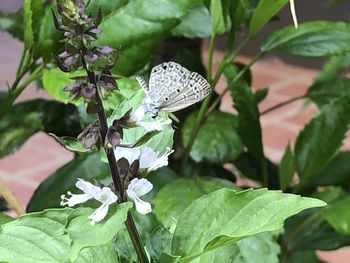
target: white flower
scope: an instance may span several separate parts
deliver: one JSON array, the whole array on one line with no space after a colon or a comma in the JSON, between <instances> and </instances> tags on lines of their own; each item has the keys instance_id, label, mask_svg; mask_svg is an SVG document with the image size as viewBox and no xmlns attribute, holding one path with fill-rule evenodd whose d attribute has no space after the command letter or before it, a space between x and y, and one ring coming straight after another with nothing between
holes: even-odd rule
<instances>
[{"instance_id":1,"label":"white flower","mask_svg":"<svg viewBox=\"0 0 350 263\"><path fill-rule=\"evenodd\" d=\"M129 148L121 147L116 147L114 151L115 156L117 161L122 158L126 158L130 165L136 160L138 159L140 163L139 168L141 170L145 170L149 172L153 171L161 167L168 165L168 156L174 151L167 147L167 152L163 155L159 157L159 153L150 148L146 146L144 147Z\"/></svg>"},{"instance_id":2,"label":"white flower","mask_svg":"<svg viewBox=\"0 0 350 263\"><path fill-rule=\"evenodd\" d=\"M78 182L76 183L76 187L84 192L84 194L72 194L68 190L67 195L71 197L67 197L64 195L61 196L61 201L60 205L63 206L67 205L70 207L74 206L77 204L83 203L91 199L95 199L103 204L93 212L89 217L90 218L92 226L99 222L103 220L107 215L109 206L117 201L118 197L114 194L110 188L106 187L101 188L94 185L82 179L78 179Z\"/></svg>"},{"instance_id":3,"label":"white flower","mask_svg":"<svg viewBox=\"0 0 350 263\"><path fill-rule=\"evenodd\" d=\"M134 178L130 183L127 189L127 194L130 199L134 201L136 209L140 214L145 215L151 212L152 211L151 204L147 202L140 199L140 197L146 194L152 190L153 186L151 182L144 178L140 179Z\"/></svg>"},{"instance_id":4,"label":"white flower","mask_svg":"<svg viewBox=\"0 0 350 263\"><path fill-rule=\"evenodd\" d=\"M147 132L154 131L162 131L164 125L170 124L173 122L169 119L163 121L160 121L156 119L151 119L147 121L142 120L144 119L145 114L149 112L148 102L144 100L140 106L131 114L130 119L133 123L134 121L136 125L143 127Z\"/></svg>"},{"instance_id":5,"label":"white flower","mask_svg":"<svg viewBox=\"0 0 350 263\"><path fill-rule=\"evenodd\" d=\"M143 147L145 148L142 148L139 160L140 162L140 169L146 169L148 172L156 170L161 167L169 165L168 164L168 157L171 153L175 152L169 148L167 148L167 152L163 155L159 157L159 152L154 152L152 148L147 147Z\"/></svg>"}]
</instances>

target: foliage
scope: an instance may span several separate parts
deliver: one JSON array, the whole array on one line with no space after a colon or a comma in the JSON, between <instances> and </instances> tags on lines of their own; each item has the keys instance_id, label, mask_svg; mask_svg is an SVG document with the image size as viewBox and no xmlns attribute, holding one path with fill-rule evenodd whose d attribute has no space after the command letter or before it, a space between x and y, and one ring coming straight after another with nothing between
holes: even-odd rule
<instances>
[{"instance_id":1,"label":"foliage","mask_svg":"<svg viewBox=\"0 0 350 263\"><path fill-rule=\"evenodd\" d=\"M24 42L23 50L14 81L7 91L0 94L0 158L19 149L30 136L39 131L49 134L66 149L75 153L74 159L53 173L38 186L26 209L28 213L18 218L12 218L0 213L0 262L103 262L136 262L248 263L253 262L320 262L314 251L338 249L350 244L350 215L349 152L340 149L348 131L350 103L349 78L341 73L350 66L350 24L340 21L311 21L300 24L298 28L288 26L272 32L260 45L261 52L247 64L233 62L242 49L288 4L288 0L171 0L99 1L67 0L49 1L25 0L22 9L14 14L0 14L0 27ZM320 109L300 132L295 143L289 143L279 164L271 162L265 154L260 119L265 112L259 111L259 103L268 96L269 87L253 92L251 66L265 54L272 53L300 56L329 58L304 97ZM173 113L161 112L152 117L145 109L149 96L135 79L135 75L148 78L154 65L171 59L204 76L213 90L204 103ZM13 104L18 96L34 81L51 96L53 100L36 99ZM68 194L71 201L89 199L84 205L61 208L64 192L77 192L76 186L84 193L80 195ZM213 58L216 36L223 36L226 43L223 58ZM231 94L234 113L223 112L217 107L226 93ZM136 177L154 186L150 193L129 188ZM91 215L107 206L108 210L100 221L91 226ZM251 180L256 189L237 188L236 179ZM210 38L206 56L201 57L200 44L204 38ZM152 205L152 211L146 215L138 214L140 205ZM87 189L78 185L82 179L98 186ZM154 154L158 156L150 166L142 167ZM122 158L116 159L114 148L124 152ZM146 111L139 121L135 116L139 109ZM219 81L225 85L224 89L215 89ZM117 198L116 202L108 203L110 196ZM165 165L170 166L150 171ZM1 203L0 211L5 210Z\"/></svg>"}]
</instances>

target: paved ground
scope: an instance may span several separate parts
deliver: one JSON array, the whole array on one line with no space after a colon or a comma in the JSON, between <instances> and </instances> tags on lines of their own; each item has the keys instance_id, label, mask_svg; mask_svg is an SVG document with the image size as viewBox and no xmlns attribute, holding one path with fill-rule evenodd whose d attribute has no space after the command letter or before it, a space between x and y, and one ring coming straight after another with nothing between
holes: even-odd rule
<instances>
[{"instance_id":1,"label":"paved ground","mask_svg":"<svg viewBox=\"0 0 350 263\"><path fill-rule=\"evenodd\" d=\"M9 187L22 205L26 205L31 195L40 182L58 168L71 160L73 155L61 147L51 138L43 133L37 133L29 139L19 151L0 160L0 177L7 182ZM284 64L276 59L257 63L253 68L253 89L270 87L269 95L260 105L262 111L278 103L303 94L312 82L317 72ZM274 161L279 161L288 142L294 142L299 131L317 109L312 105L305 106L303 101L298 101L261 117L263 129L263 138L267 156ZM6 33L0 33L0 68L2 73L0 77L0 90L6 90L6 82L12 83L21 48L21 44ZM320 254L327 262L338 263L350 262L350 250L343 249L336 252L324 252ZM32 85L21 95L18 101L39 97L49 98L43 91L39 91ZM227 97L222 106L222 110L232 111L231 100ZM344 143L343 149L350 149L350 140L348 137ZM240 58L240 60L246 62L249 58ZM220 56L219 52L215 54L216 59ZM219 85L218 90L222 89L224 85Z\"/></svg>"}]
</instances>

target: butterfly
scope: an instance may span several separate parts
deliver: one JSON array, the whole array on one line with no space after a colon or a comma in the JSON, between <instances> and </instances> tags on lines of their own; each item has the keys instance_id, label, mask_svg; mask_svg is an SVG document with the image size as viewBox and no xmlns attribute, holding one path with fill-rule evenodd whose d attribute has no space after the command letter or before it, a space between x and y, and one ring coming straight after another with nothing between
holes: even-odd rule
<instances>
[{"instance_id":1,"label":"butterfly","mask_svg":"<svg viewBox=\"0 0 350 263\"><path fill-rule=\"evenodd\" d=\"M148 85L142 77L136 77L141 87L144 89L146 96L143 102L151 116L154 117L158 115L159 111L174 112L183 109L204 99L210 94L211 90L209 83L202 76L195 72L190 71L175 62L165 62L152 68Z\"/></svg>"}]
</instances>

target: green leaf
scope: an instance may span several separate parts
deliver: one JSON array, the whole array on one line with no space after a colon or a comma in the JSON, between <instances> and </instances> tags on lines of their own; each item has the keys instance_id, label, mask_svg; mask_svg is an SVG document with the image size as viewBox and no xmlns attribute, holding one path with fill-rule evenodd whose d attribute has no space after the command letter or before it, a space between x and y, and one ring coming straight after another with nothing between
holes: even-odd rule
<instances>
[{"instance_id":1,"label":"green leaf","mask_svg":"<svg viewBox=\"0 0 350 263\"><path fill-rule=\"evenodd\" d=\"M89 154L79 155L70 162L59 169L42 182L36 190L27 207L27 211L33 212L42 210L46 208L60 207L60 196L68 191L74 192L78 191L75 185L78 178L81 178L88 181L101 180L107 180L108 184L111 180L108 166L100 161L100 157L98 153Z\"/></svg>"},{"instance_id":2,"label":"green leaf","mask_svg":"<svg viewBox=\"0 0 350 263\"><path fill-rule=\"evenodd\" d=\"M207 8L203 5L199 5L199 6L195 8L187 15L183 18L181 23L174 28L171 32L173 36L182 36L188 38L204 38L209 37L212 30L212 26L209 12Z\"/></svg>"},{"instance_id":3,"label":"green leaf","mask_svg":"<svg viewBox=\"0 0 350 263\"><path fill-rule=\"evenodd\" d=\"M162 227L157 227L151 234L146 243L146 248L151 258L157 262L160 262L159 259L162 253L165 253L170 254L171 250L171 248L172 234L166 229Z\"/></svg>"},{"instance_id":4,"label":"green leaf","mask_svg":"<svg viewBox=\"0 0 350 263\"><path fill-rule=\"evenodd\" d=\"M350 47L346 44L350 39L350 25L342 22L318 21L314 21L301 24L296 30L293 26L289 26L274 32L266 39L262 45L261 50L265 52L278 52L301 56L314 57L326 56L340 54L350 51Z\"/></svg>"},{"instance_id":5,"label":"green leaf","mask_svg":"<svg viewBox=\"0 0 350 263\"><path fill-rule=\"evenodd\" d=\"M32 47L34 43L34 34L32 26L33 21L32 16L33 18L32 4L32 0L24 0L23 6L24 26L24 40L25 48L28 49L32 48Z\"/></svg>"},{"instance_id":6,"label":"green leaf","mask_svg":"<svg viewBox=\"0 0 350 263\"><path fill-rule=\"evenodd\" d=\"M265 233L261 233L244 239L239 241L235 244L231 244L223 246L213 251L210 251L201 256L197 259L192 262L194 263L248 263L252 262L257 263L279 263L278 256L280 252L280 248L276 241L276 237L271 233L267 232Z\"/></svg>"},{"instance_id":7,"label":"green leaf","mask_svg":"<svg viewBox=\"0 0 350 263\"><path fill-rule=\"evenodd\" d=\"M67 218L72 209L64 208L66 209L54 209L26 215L18 219L4 225L0 226L0 261L15 263L26 262L30 263L39 262L69 262L68 254L69 248L69 241L68 237L64 232L64 225Z\"/></svg>"},{"instance_id":8,"label":"green leaf","mask_svg":"<svg viewBox=\"0 0 350 263\"><path fill-rule=\"evenodd\" d=\"M3 116L0 123L0 158L14 151L19 147L34 133L42 128L42 123L40 117L40 113L36 111L36 104L34 103L23 102L12 107L11 111Z\"/></svg>"},{"instance_id":9,"label":"green leaf","mask_svg":"<svg viewBox=\"0 0 350 263\"><path fill-rule=\"evenodd\" d=\"M183 211L178 221L174 235L172 245L172 254L182 256L181 262L189 262L203 253L237 241L246 237L263 232L277 230L281 228L285 219L305 209L313 207L317 207L327 205L322 201L315 199L302 197L290 194L284 194L279 191L269 191L265 189L253 190L248 190L240 192L226 189L221 189L200 198L195 201ZM215 220L212 219L215 214Z\"/></svg>"},{"instance_id":10,"label":"green leaf","mask_svg":"<svg viewBox=\"0 0 350 263\"><path fill-rule=\"evenodd\" d=\"M313 263L324 263L323 261L319 260L316 254L316 251L310 250L305 250L301 251L298 251L289 256L288 257L288 263L298 263L302 262Z\"/></svg>"},{"instance_id":11,"label":"green leaf","mask_svg":"<svg viewBox=\"0 0 350 263\"><path fill-rule=\"evenodd\" d=\"M22 102L12 106L11 111L3 116L0 123L0 157L14 151L22 145L31 135L40 130L47 132L52 132L58 135L66 134L74 136L78 134L81 130L81 126L79 122L79 117L76 108L72 105L66 105L56 102L39 99Z\"/></svg>"},{"instance_id":12,"label":"green leaf","mask_svg":"<svg viewBox=\"0 0 350 263\"><path fill-rule=\"evenodd\" d=\"M104 219L96 225L92 225L90 219L88 218L94 211L94 209L86 207L76 209L68 215L66 226L66 230L71 240L71 248L70 255L72 260L74 260L78 257L79 253L83 248L104 245L110 242L113 238L118 232L126 220L127 214L131 207L133 203L127 202L110 207L107 215L105 219Z\"/></svg>"},{"instance_id":13,"label":"green leaf","mask_svg":"<svg viewBox=\"0 0 350 263\"><path fill-rule=\"evenodd\" d=\"M350 196L345 197L347 198L343 198L339 201L329 206L325 209L323 213L324 217L335 230L342 234L346 235L350 235L350 208L349 210L350 202Z\"/></svg>"},{"instance_id":14,"label":"green leaf","mask_svg":"<svg viewBox=\"0 0 350 263\"><path fill-rule=\"evenodd\" d=\"M85 148L83 144L77 139L72 137L65 136L61 137L56 136L56 135L51 133L50 136L51 136L66 149L73 152L80 153L87 153L92 152L96 149L89 149Z\"/></svg>"},{"instance_id":15,"label":"green leaf","mask_svg":"<svg viewBox=\"0 0 350 263\"><path fill-rule=\"evenodd\" d=\"M257 90L254 95L257 103L259 103L265 99L267 97L269 90L268 88L263 88L258 90Z\"/></svg>"},{"instance_id":16,"label":"green leaf","mask_svg":"<svg viewBox=\"0 0 350 263\"><path fill-rule=\"evenodd\" d=\"M20 10L15 13L8 14L0 12L0 30L2 31L6 31L12 35L14 37L22 41L24 36L23 29L23 10Z\"/></svg>"},{"instance_id":17,"label":"green leaf","mask_svg":"<svg viewBox=\"0 0 350 263\"><path fill-rule=\"evenodd\" d=\"M293 154L290 145L288 144L286 148L279 167L280 188L280 189L285 190L286 188L290 183L295 172L295 167Z\"/></svg>"},{"instance_id":18,"label":"green leaf","mask_svg":"<svg viewBox=\"0 0 350 263\"><path fill-rule=\"evenodd\" d=\"M315 83L308 89L307 96L313 101L320 107L328 103L332 100L338 98L346 96L350 96L350 88L349 90L350 83L350 79L346 78L342 78L338 77L340 78L335 78L320 82Z\"/></svg>"},{"instance_id":19,"label":"green leaf","mask_svg":"<svg viewBox=\"0 0 350 263\"><path fill-rule=\"evenodd\" d=\"M339 152L332 160L323 170L312 178L308 184L316 186L324 186L337 185L347 187L350 183L349 179L350 177L350 165L349 167L350 159L350 152Z\"/></svg>"},{"instance_id":20,"label":"green leaf","mask_svg":"<svg viewBox=\"0 0 350 263\"><path fill-rule=\"evenodd\" d=\"M321 82L335 78L340 73L344 70L349 67L350 63L350 52L348 52L348 53L340 55L332 56L323 66L320 72L316 78L315 82Z\"/></svg>"},{"instance_id":21,"label":"green leaf","mask_svg":"<svg viewBox=\"0 0 350 263\"><path fill-rule=\"evenodd\" d=\"M76 101L71 101L69 98L69 94L68 92L64 92L63 89L68 85L74 82L75 81L70 78L83 75L83 71L79 71L72 73L66 73L57 68L54 68L50 69L46 69L44 70L42 79L43 83L43 87L46 92L51 96L57 100L64 103L73 103L77 105L81 104L84 102L82 100Z\"/></svg>"},{"instance_id":22,"label":"green leaf","mask_svg":"<svg viewBox=\"0 0 350 263\"><path fill-rule=\"evenodd\" d=\"M333 158L341 144L345 136L349 122L350 98L344 97L332 101L331 103L324 106L321 110L304 128L299 134L295 146L295 159L296 169L300 177L302 183L306 182L323 170Z\"/></svg>"},{"instance_id":23,"label":"green leaf","mask_svg":"<svg viewBox=\"0 0 350 263\"><path fill-rule=\"evenodd\" d=\"M6 215L2 213L0 213L0 225L7 223L13 220L15 220L9 216Z\"/></svg>"},{"instance_id":24,"label":"green leaf","mask_svg":"<svg viewBox=\"0 0 350 263\"><path fill-rule=\"evenodd\" d=\"M237 189L234 184L226 180L216 178L204 177L195 177L193 178L182 178L174 181L168 184L164 187L158 192L154 201L154 212L157 218L165 227L169 227L173 219L173 218L178 219L182 211L187 207L195 200L201 196L215 191L219 189L224 187L233 188Z\"/></svg>"},{"instance_id":25,"label":"green leaf","mask_svg":"<svg viewBox=\"0 0 350 263\"><path fill-rule=\"evenodd\" d=\"M28 263L47 262L57 263L68 262L72 262L69 258L69 248L70 240L64 230L64 226L68 216L74 210L69 208L62 209L49 209L41 212L28 214L23 216L16 220L0 226L0 262L20 263L24 262ZM111 243L102 246L83 249L80 254L75 263L92 262L99 262L103 255L103 262L110 263L119 263L118 259L114 249Z\"/></svg>"},{"instance_id":26,"label":"green leaf","mask_svg":"<svg viewBox=\"0 0 350 263\"><path fill-rule=\"evenodd\" d=\"M119 263L118 255L114 247L114 246L113 242L110 242L105 245L95 247L91 247L85 248L81 251L79 257L74 263L81 263L94 262L98 262L102 260L100 259L103 259L103 263Z\"/></svg>"},{"instance_id":27,"label":"green leaf","mask_svg":"<svg viewBox=\"0 0 350 263\"><path fill-rule=\"evenodd\" d=\"M130 1L122 8L115 10L105 17L101 25L103 33L99 35L98 45L109 45L119 49L121 46L121 53L115 71L122 75L127 76L131 75L142 68L150 58L156 48L170 33L172 29L180 23L182 18L190 12L190 11L203 1L201 0L183 0L179 1L165 0L164 1L152 0L146 2L141 0Z\"/></svg>"},{"instance_id":28,"label":"green leaf","mask_svg":"<svg viewBox=\"0 0 350 263\"><path fill-rule=\"evenodd\" d=\"M211 0L210 3L210 10L212 25L212 30L213 34L222 34L226 31L225 18L223 13L223 9L221 0Z\"/></svg>"},{"instance_id":29,"label":"green leaf","mask_svg":"<svg viewBox=\"0 0 350 263\"><path fill-rule=\"evenodd\" d=\"M261 0L258 5L254 12L251 20L249 26L249 34L251 37L261 30L262 27L274 16L288 3L288 0Z\"/></svg>"},{"instance_id":30,"label":"green leaf","mask_svg":"<svg viewBox=\"0 0 350 263\"><path fill-rule=\"evenodd\" d=\"M243 150L243 145L237 133L237 117L231 114L217 111L213 111L208 117L205 123L201 126L190 153L191 158L197 162L206 161L217 163L224 163L235 159ZM197 114L191 114L185 121L182 132L182 138L185 146L187 145L192 128L192 126L196 119ZM220 119L220 122L216 121Z\"/></svg>"},{"instance_id":31,"label":"green leaf","mask_svg":"<svg viewBox=\"0 0 350 263\"><path fill-rule=\"evenodd\" d=\"M264 181L264 174L263 170L262 161L258 159L248 152L243 152L238 158L233 161L233 163L243 176L250 179L263 183ZM279 180L278 167L269 159L265 158L268 181L268 188L272 190L276 189L280 189L280 184Z\"/></svg>"},{"instance_id":32,"label":"green leaf","mask_svg":"<svg viewBox=\"0 0 350 263\"><path fill-rule=\"evenodd\" d=\"M324 220L321 213L319 213L321 209L310 209L288 219L285 223L285 231L282 238L288 241L287 249L290 251L319 250L334 250L345 246L350 244L349 236L339 234L335 231L333 227Z\"/></svg>"}]
</instances>

